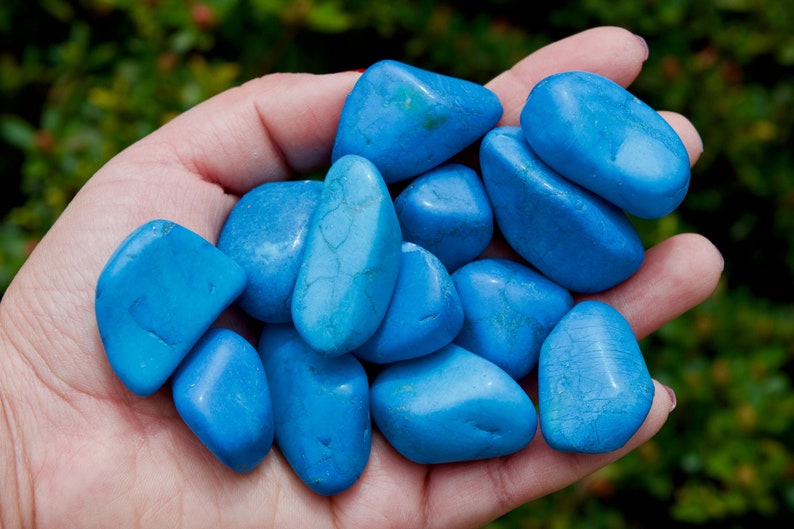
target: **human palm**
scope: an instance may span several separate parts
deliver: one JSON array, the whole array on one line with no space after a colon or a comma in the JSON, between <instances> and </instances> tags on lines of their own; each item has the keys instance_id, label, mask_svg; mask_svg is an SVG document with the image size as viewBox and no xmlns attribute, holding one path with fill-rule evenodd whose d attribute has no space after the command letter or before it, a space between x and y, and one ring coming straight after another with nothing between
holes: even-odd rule
<instances>
[{"instance_id":1,"label":"human palm","mask_svg":"<svg viewBox=\"0 0 794 529\"><path fill-rule=\"evenodd\" d=\"M642 428L622 450L598 456L553 452L538 435L528 447L514 455L484 461L428 466L411 463L398 454L376 433L368 467L351 489L330 498L314 494L299 481L276 448L248 475L235 474L217 461L177 416L167 388L148 398L135 397L113 374L102 348L93 311L96 278L116 245L135 227L157 217L176 221L214 242L238 196L262 182L281 179L327 164L342 104L359 74L350 72L323 76L288 74L266 76L225 92L177 118L112 159L85 186L41 242L5 294L0 307L0 399L0 522L3 527L368 527L477 527L521 504L567 486L626 453L659 431L674 403L670 394L657 384L653 406ZM628 319L639 338L702 301L712 292L722 269L721 257L710 243L698 235L684 233L649 250L644 265L631 279L598 297L616 306ZM515 125L528 91L537 80L557 71L577 69L598 72L627 86L638 73L648 51L636 36L616 28L598 28L565 39L536 52L490 83L504 105L503 124ZM666 112L665 116L683 139L693 164L702 148L696 132L684 117ZM254 329L230 312L225 323L255 341Z\"/></svg>"}]
</instances>

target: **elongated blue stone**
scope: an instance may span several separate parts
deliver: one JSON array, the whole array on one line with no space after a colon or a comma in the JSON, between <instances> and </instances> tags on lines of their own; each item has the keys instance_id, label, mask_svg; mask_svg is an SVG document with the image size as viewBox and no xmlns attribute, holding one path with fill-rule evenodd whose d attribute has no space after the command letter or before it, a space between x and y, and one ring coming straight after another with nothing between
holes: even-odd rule
<instances>
[{"instance_id":1,"label":"elongated blue stone","mask_svg":"<svg viewBox=\"0 0 794 529\"><path fill-rule=\"evenodd\" d=\"M372 337L353 353L360 358L375 363L386 363L418 357L432 352L450 343L459 332L463 323L463 309L451 278L439 259L426 250L412 243L404 242L396 286L388 309L380 326Z\"/></svg>"},{"instance_id":2,"label":"elongated blue stone","mask_svg":"<svg viewBox=\"0 0 794 529\"><path fill-rule=\"evenodd\" d=\"M276 443L294 471L309 488L322 495L332 495L342 492L355 483L366 467L371 449L371 431L368 380L362 365L350 354L328 357L313 351L301 338L291 324L265 325L258 347L270 384L274 408Z\"/></svg>"},{"instance_id":3,"label":"elongated blue stone","mask_svg":"<svg viewBox=\"0 0 794 529\"><path fill-rule=\"evenodd\" d=\"M481 459L511 454L526 446L534 437L537 425L537 416L531 400L521 387L507 374L489 361L454 344L451 344L429 355L387 365L378 375L371 385L371 411L374 422L391 445L406 458L419 463L440 463Z\"/></svg>"},{"instance_id":4,"label":"elongated blue stone","mask_svg":"<svg viewBox=\"0 0 794 529\"><path fill-rule=\"evenodd\" d=\"M294 285L303 255L309 224L319 201L322 183L318 181L305 181L271 182L258 186L244 195L231 211L221 231L217 245L220 250L233 259L245 270L248 280L246 287L237 300L237 304L252 317L265 322L291 322L291 302Z\"/></svg>"},{"instance_id":5,"label":"elongated blue stone","mask_svg":"<svg viewBox=\"0 0 794 529\"><path fill-rule=\"evenodd\" d=\"M476 258L486 249L493 235L493 213L482 181L474 170L461 164L452 163L440 166L416 178L394 201L404 240L416 243L437 256L450 272Z\"/></svg>"},{"instance_id":6,"label":"elongated blue stone","mask_svg":"<svg viewBox=\"0 0 794 529\"><path fill-rule=\"evenodd\" d=\"M364 158L348 155L336 161L328 171L318 205L309 230L304 256L297 278L292 301L292 316L297 330L312 348L330 356L352 351L371 337L379 326L385 314L396 284L401 252L401 230L389 193L376 167Z\"/></svg>"},{"instance_id":7,"label":"elongated blue stone","mask_svg":"<svg viewBox=\"0 0 794 529\"><path fill-rule=\"evenodd\" d=\"M685 146L672 127L653 109L613 81L596 74L585 72L565 72L542 79L530 93L520 117L521 126L531 147L544 162L569 179L605 198L626 211L641 218L659 218L673 211L683 200L688 189L690 178L689 158Z\"/></svg>"},{"instance_id":8,"label":"elongated blue stone","mask_svg":"<svg viewBox=\"0 0 794 529\"><path fill-rule=\"evenodd\" d=\"M489 258L471 262L456 271L452 277L463 306L464 321L460 334L454 339L455 343L495 363L515 379L522 379L536 366L541 345L552 329L573 305L573 299L568 291L527 266L510 260Z\"/></svg>"},{"instance_id":9,"label":"elongated blue stone","mask_svg":"<svg viewBox=\"0 0 794 529\"><path fill-rule=\"evenodd\" d=\"M388 184L419 175L441 164L476 141L498 122L502 114L502 107L497 95L484 87L472 82L431 72L391 60L385 60L374 64L362 74L344 103L331 159L336 160L347 154L356 154L371 160L379 169Z\"/></svg>"},{"instance_id":10,"label":"elongated blue stone","mask_svg":"<svg viewBox=\"0 0 794 529\"><path fill-rule=\"evenodd\" d=\"M142 396L153 393L162 386L185 356L222 312L235 300L245 286L246 276L242 268L202 237L179 225L165 220L153 220L136 229L122 242L109 259L98 279L95 300L95 310L99 332L110 364L116 374L132 392Z\"/></svg>"},{"instance_id":11,"label":"elongated blue stone","mask_svg":"<svg viewBox=\"0 0 794 529\"><path fill-rule=\"evenodd\" d=\"M249 473L263 460L271 449L274 437L274 418L268 383L262 363L256 349L242 337L231 330L218 328L209 330L191 351L174 373L172 384L172 395L178 412L188 426L211 452L226 466L239 473Z\"/></svg>"},{"instance_id":12,"label":"elongated blue stone","mask_svg":"<svg viewBox=\"0 0 794 529\"><path fill-rule=\"evenodd\" d=\"M569 290L588 293L602 291L624 281L638 269L644 259L644 249L641 240L624 212L612 204L564 178L539 159L526 142L519 127L501 127L488 132L481 145L481 169L487 192L491 200L496 220L506 240L515 251L550 279Z\"/></svg>"},{"instance_id":13,"label":"elongated blue stone","mask_svg":"<svg viewBox=\"0 0 794 529\"><path fill-rule=\"evenodd\" d=\"M550 334L541 348L538 370L538 392L541 431L547 443L556 450L586 453L601 453L615 450L623 446L641 426L651 407L654 394L654 386L637 342L630 326L623 316L613 307L599 301L585 301L578 304L564 317Z\"/></svg>"}]
</instances>

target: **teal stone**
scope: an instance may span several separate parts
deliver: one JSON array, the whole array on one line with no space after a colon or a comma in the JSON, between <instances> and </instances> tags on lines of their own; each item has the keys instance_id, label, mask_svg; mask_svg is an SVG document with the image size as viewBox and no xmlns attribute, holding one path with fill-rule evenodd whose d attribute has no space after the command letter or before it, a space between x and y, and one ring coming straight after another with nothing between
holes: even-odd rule
<instances>
[{"instance_id":1,"label":"teal stone","mask_svg":"<svg viewBox=\"0 0 794 529\"><path fill-rule=\"evenodd\" d=\"M542 80L531 91L520 116L521 127L530 146L544 162L567 178L603 197L629 213L641 218L654 219L669 214L683 201L689 187L690 167L687 150L674 129L653 109L616 83L602 76L587 72L572 71L553 75Z\"/></svg>"},{"instance_id":2,"label":"teal stone","mask_svg":"<svg viewBox=\"0 0 794 529\"><path fill-rule=\"evenodd\" d=\"M459 332L463 323L463 308L450 276L440 260L422 247L404 241L396 286L388 309L380 326L373 336L353 353L358 357L369 362L381 364L418 357L432 352L450 343Z\"/></svg>"},{"instance_id":3,"label":"teal stone","mask_svg":"<svg viewBox=\"0 0 794 529\"><path fill-rule=\"evenodd\" d=\"M509 245L530 264L558 285L575 292L590 293L602 291L616 285L631 276L644 261L644 248L638 234L624 212L611 203L564 178L543 162L530 148L519 127L499 127L488 133L481 144L480 158L482 175L495 214L496 222Z\"/></svg>"},{"instance_id":4,"label":"teal stone","mask_svg":"<svg viewBox=\"0 0 794 529\"><path fill-rule=\"evenodd\" d=\"M237 305L254 318L261 321L278 323L291 321L291 303L294 286L302 259L310 221L317 206L323 185L321 181L306 180L302 181L269 182L254 188L242 196L230 213L222 229L216 246L245 270L248 280L245 288L237 300Z\"/></svg>"},{"instance_id":5,"label":"teal stone","mask_svg":"<svg viewBox=\"0 0 794 529\"><path fill-rule=\"evenodd\" d=\"M384 436L397 451L411 461L428 464L475 460L506 455L516 452L529 444L535 435L537 424L537 417L534 406L526 392L505 372L487 360L454 344L450 344L430 355L386 365L371 384L371 410L373 421Z\"/></svg>"},{"instance_id":6,"label":"teal stone","mask_svg":"<svg viewBox=\"0 0 794 529\"><path fill-rule=\"evenodd\" d=\"M396 284L401 254L401 231L389 192L377 168L366 159L349 154L333 163L327 174L321 196L308 233L302 264L299 269L292 301L292 317L297 330L310 346L321 353L333 356L349 352L360 346L374 334L384 317Z\"/></svg>"},{"instance_id":7,"label":"teal stone","mask_svg":"<svg viewBox=\"0 0 794 529\"><path fill-rule=\"evenodd\" d=\"M328 496L343 492L356 482L366 467L371 449L371 431L368 378L362 365L350 354L331 357L319 354L304 342L291 324L274 324L264 326L258 347L270 385L274 409L276 444L297 476L314 492Z\"/></svg>"},{"instance_id":8,"label":"teal stone","mask_svg":"<svg viewBox=\"0 0 794 529\"><path fill-rule=\"evenodd\" d=\"M538 368L538 398L541 431L545 440L552 448L562 451L594 454L612 451L624 446L640 427L650 411L654 394L654 386L640 349L629 324L617 310L603 302L585 301L574 306L548 336L541 349Z\"/></svg>"},{"instance_id":9,"label":"teal stone","mask_svg":"<svg viewBox=\"0 0 794 529\"><path fill-rule=\"evenodd\" d=\"M274 437L274 416L268 383L262 363L256 349L240 335L228 329L217 328L209 330L187 356L174 373L172 383L172 395L178 413L189 427L209 450L226 466L239 473L247 473L257 467L270 451Z\"/></svg>"},{"instance_id":10,"label":"teal stone","mask_svg":"<svg viewBox=\"0 0 794 529\"><path fill-rule=\"evenodd\" d=\"M158 390L172 374L178 365L216 319L241 293L246 283L245 271L231 259L199 235L173 222L155 219L141 226L130 234L113 253L98 278L95 296L95 310L99 332L110 366L125 385L136 394L146 396Z\"/></svg>"},{"instance_id":11,"label":"teal stone","mask_svg":"<svg viewBox=\"0 0 794 529\"><path fill-rule=\"evenodd\" d=\"M418 244L438 257L450 272L481 255L491 241L494 229L493 215L488 197L481 179L473 169L457 163L444 164L416 178L394 201L404 240Z\"/></svg>"},{"instance_id":12,"label":"teal stone","mask_svg":"<svg viewBox=\"0 0 794 529\"><path fill-rule=\"evenodd\" d=\"M419 175L443 163L476 141L498 122L502 114L502 106L497 96L485 87L472 82L431 72L392 60L383 60L372 65L362 74L344 103L331 158L335 160L352 153L369 159L378 167L387 183L393 183Z\"/></svg>"},{"instance_id":13,"label":"teal stone","mask_svg":"<svg viewBox=\"0 0 794 529\"><path fill-rule=\"evenodd\" d=\"M464 319L462 329L453 342L491 361L503 369L514 379L522 379L535 368L542 343L554 327L573 305L573 298L568 291L529 267L511 260L489 258L471 262L458 269L452 277L463 307Z\"/></svg>"}]
</instances>

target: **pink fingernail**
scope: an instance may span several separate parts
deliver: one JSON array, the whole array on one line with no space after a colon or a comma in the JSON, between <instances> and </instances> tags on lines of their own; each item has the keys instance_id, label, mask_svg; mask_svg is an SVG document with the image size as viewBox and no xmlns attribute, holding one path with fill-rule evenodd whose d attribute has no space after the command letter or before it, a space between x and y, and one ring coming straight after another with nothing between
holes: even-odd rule
<instances>
[{"instance_id":1,"label":"pink fingernail","mask_svg":"<svg viewBox=\"0 0 794 529\"><path fill-rule=\"evenodd\" d=\"M647 43L645 39L639 35L635 34L635 37L641 42L643 47L645 51L643 59L642 58L643 62L649 57L649 48Z\"/></svg>"},{"instance_id":2,"label":"pink fingernail","mask_svg":"<svg viewBox=\"0 0 794 529\"><path fill-rule=\"evenodd\" d=\"M675 410L677 405L677 400L675 392L672 388L666 385L663 385L668 394L671 401L671 406L669 412L671 412Z\"/></svg>"}]
</instances>

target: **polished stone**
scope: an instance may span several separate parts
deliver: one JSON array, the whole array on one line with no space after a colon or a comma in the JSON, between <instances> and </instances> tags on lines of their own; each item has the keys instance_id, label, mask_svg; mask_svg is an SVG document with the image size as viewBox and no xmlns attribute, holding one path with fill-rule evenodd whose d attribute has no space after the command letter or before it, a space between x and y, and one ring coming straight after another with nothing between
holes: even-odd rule
<instances>
[{"instance_id":1,"label":"polished stone","mask_svg":"<svg viewBox=\"0 0 794 529\"><path fill-rule=\"evenodd\" d=\"M506 240L515 251L546 276L565 288L577 292L589 293L601 291L616 285L631 276L640 266L644 257L644 250L641 240L625 213L611 203L564 178L539 159L528 145L519 127L501 127L488 132L481 145L481 170L497 223Z\"/></svg>"},{"instance_id":2,"label":"polished stone","mask_svg":"<svg viewBox=\"0 0 794 529\"><path fill-rule=\"evenodd\" d=\"M381 432L394 448L408 459L420 463L439 463L474 460L501 456L513 453L528 445L535 435L537 424L535 408L525 391L505 372L485 359L453 344L429 355L388 365L378 374L371 387L371 409L373 420Z\"/></svg>"},{"instance_id":3,"label":"polished stone","mask_svg":"<svg viewBox=\"0 0 794 529\"><path fill-rule=\"evenodd\" d=\"M520 115L521 126L528 141L539 157L565 177L605 198L631 214L643 218L659 218L671 212L683 201L688 189L690 178L689 158L685 146L673 128L654 110L615 82L594 73L572 71L553 75L542 80L532 90Z\"/></svg>"},{"instance_id":4,"label":"polished stone","mask_svg":"<svg viewBox=\"0 0 794 529\"><path fill-rule=\"evenodd\" d=\"M418 357L432 352L450 343L460 330L463 323L463 312L462 305L449 274L437 257L414 243L404 242L396 286L388 309L380 326L373 336L354 352L356 356L367 361L381 364Z\"/></svg>"},{"instance_id":5,"label":"polished stone","mask_svg":"<svg viewBox=\"0 0 794 529\"><path fill-rule=\"evenodd\" d=\"M199 235L175 223L164 220L155 220L138 227L122 242L109 259L98 279L95 300L95 310L99 332L112 369L130 390L142 397L153 393L162 386L185 356L222 312L233 302L244 288L246 281L245 270Z\"/></svg>"},{"instance_id":6,"label":"polished stone","mask_svg":"<svg viewBox=\"0 0 794 529\"><path fill-rule=\"evenodd\" d=\"M404 240L416 243L437 256L450 272L479 256L486 248L492 239L494 228L493 213L482 181L473 169L457 163L443 165L420 176L398 195L394 203L402 230Z\"/></svg>"},{"instance_id":7,"label":"polished stone","mask_svg":"<svg viewBox=\"0 0 794 529\"><path fill-rule=\"evenodd\" d=\"M629 324L617 310L604 303L596 301L585 301L576 305L559 323L545 341L541 349L538 370L538 394L541 431L546 442L556 450L585 453L602 453L612 451L624 446L645 420L653 401L654 386L640 349Z\"/></svg>"},{"instance_id":8,"label":"polished stone","mask_svg":"<svg viewBox=\"0 0 794 529\"><path fill-rule=\"evenodd\" d=\"M297 330L311 347L327 355L345 354L360 346L374 334L384 317L396 283L401 255L401 231L389 192L377 168L363 157L348 155L334 162L327 174L318 206L309 229L304 256L295 285L292 302L292 316Z\"/></svg>"},{"instance_id":9,"label":"polished stone","mask_svg":"<svg viewBox=\"0 0 794 529\"><path fill-rule=\"evenodd\" d=\"M333 161L347 154L357 154L370 160L378 167L387 183L392 183L419 175L443 163L476 141L498 122L502 114L502 105L494 93L479 84L431 72L392 60L384 60L374 64L362 74L344 103L333 150Z\"/></svg>"},{"instance_id":10,"label":"polished stone","mask_svg":"<svg viewBox=\"0 0 794 529\"><path fill-rule=\"evenodd\" d=\"M263 366L256 349L240 335L228 329L216 328L207 332L191 351L174 373L172 383L172 395L177 410L184 421L209 450L226 466L239 473L247 473L257 467L270 451L274 437L274 417L268 384Z\"/></svg>"},{"instance_id":11,"label":"polished stone","mask_svg":"<svg viewBox=\"0 0 794 529\"><path fill-rule=\"evenodd\" d=\"M459 269L451 276L463 306L464 322L461 331L455 339L455 343L495 363L515 379L520 379L529 374L536 365L541 345L552 329L573 305L573 299L568 291L527 266L511 260L489 258L470 262Z\"/></svg>"},{"instance_id":12,"label":"polished stone","mask_svg":"<svg viewBox=\"0 0 794 529\"><path fill-rule=\"evenodd\" d=\"M301 338L291 324L265 325L258 347L270 384L274 408L276 444L296 474L312 490L323 495L333 495L346 490L357 481L367 464L371 448L371 427L369 411L369 393L367 376L361 364L350 354L331 357L317 354Z\"/></svg>"},{"instance_id":13,"label":"polished stone","mask_svg":"<svg viewBox=\"0 0 794 529\"><path fill-rule=\"evenodd\" d=\"M236 303L247 313L258 320L277 323L291 321L291 299L299 267L302 260L309 223L318 203L322 185L321 181L305 180L305 181L271 182L258 186L242 196L230 213L222 229L216 246L234 260L245 270L248 280L246 287Z\"/></svg>"}]
</instances>

